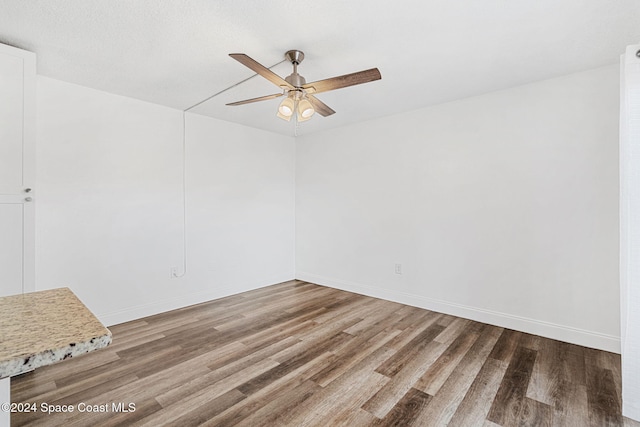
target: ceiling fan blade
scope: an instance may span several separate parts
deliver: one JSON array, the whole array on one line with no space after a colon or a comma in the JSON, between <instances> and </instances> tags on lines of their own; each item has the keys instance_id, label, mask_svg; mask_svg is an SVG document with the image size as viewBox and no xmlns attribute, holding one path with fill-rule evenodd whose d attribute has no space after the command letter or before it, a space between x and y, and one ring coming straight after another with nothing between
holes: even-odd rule
<instances>
[{"instance_id":1,"label":"ceiling fan blade","mask_svg":"<svg viewBox=\"0 0 640 427\"><path fill-rule=\"evenodd\" d=\"M244 100L226 104L228 106L234 106L257 102L262 101L273 99L283 96L283 93L277 93L279 94L275 94Z\"/></svg>"},{"instance_id":2,"label":"ceiling fan blade","mask_svg":"<svg viewBox=\"0 0 640 427\"><path fill-rule=\"evenodd\" d=\"M292 85L266 67L265 67L245 54L234 53L228 55L271 82L277 86L291 89L295 88Z\"/></svg>"},{"instance_id":3,"label":"ceiling fan blade","mask_svg":"<svg viewBox=\"0 0 640 427\"><path fill-rule=\"evenodd\" d=\"M308 94L307 93L307 98L317 112L321 115L325 117L329 116L335 113L335 111L329 107L317 98L312 95Z\"/></svg>"},{"instance_id":4,"label":"ceiling fan blade","mask_svg":"<svg viewBox=\"0 0 640 427\"><path fill-rule=\"evenodd\" d=\"M381 79L381 74L377 68L373 68L371 69L331 78L304 84L302 88L311 93L319 93L369 82Z\"/></svg>"}]
</instances>

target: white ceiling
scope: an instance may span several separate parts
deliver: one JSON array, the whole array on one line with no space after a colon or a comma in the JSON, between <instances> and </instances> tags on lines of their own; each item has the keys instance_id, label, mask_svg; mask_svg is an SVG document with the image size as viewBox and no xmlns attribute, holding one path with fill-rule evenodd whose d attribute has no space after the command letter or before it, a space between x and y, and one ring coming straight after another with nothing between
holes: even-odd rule
<instances>
[{"instance_id":1,"label":"white ceiling","mask_svg":"<svg viewBox=\"0 0 640 427\"><path fill-rule=\"evenodd\" d=\"M38 59L38 74L179 109L184 109L254 74L227 54L243 52L268 67L282 60L285 50L300 49L307 55L298 71L310 82L378 66L383 80L316 95L338 113L327 118L317 115L297 127L299 135L602 66L617 62L626 45L640 42L640 0L413 0L393 2L386 0L355 1L335 0L319 1L297 0L189 0L0 0L0 42L36 52ZM279 92L277 87L258 76L217 96L193 110L200 114L293 136L295 124L282 121L275 116L279 99L229 108L225 103ZM272 69L283 77L291 73L291 65L286 62Z\"/></svg>"}]
</instances>

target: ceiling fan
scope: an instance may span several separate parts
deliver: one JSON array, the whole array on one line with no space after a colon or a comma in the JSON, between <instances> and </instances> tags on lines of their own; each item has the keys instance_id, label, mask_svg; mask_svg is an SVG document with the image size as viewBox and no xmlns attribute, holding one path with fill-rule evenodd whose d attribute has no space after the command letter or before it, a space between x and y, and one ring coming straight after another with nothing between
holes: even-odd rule
<instances>
[{"instance_id":1,"label":"ceiling fan","mask_svg":"<svg viewBox=\"0 0 640 427\"><path fill-rule=\"evenodd\" d=\"M279 104L277 116L289 122L295 111L299 122L309 120L316 111L321 115L327 117L336 112L313 95L315 94L369 82L381 79L380 71L375 68L309 83L298 73L297 68L304 58L304 52L297 50L289 50L283 56L293 64L293 72L284 79L245 54L236 53L228 55L282 89L283 92L226 104L233 106L274 99L285 95L285 99Z\"/></svg>"}]
</instances>

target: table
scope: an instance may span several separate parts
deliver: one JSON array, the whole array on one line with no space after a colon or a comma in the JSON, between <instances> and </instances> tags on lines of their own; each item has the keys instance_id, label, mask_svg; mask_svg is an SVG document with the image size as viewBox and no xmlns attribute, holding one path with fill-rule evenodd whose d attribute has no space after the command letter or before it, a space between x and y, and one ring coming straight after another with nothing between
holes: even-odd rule
<instances>
[{"instance_id":1,"label":"table","mask_svg":"<svg viewBox=\"0 0 640 427\"><path fill-rule=\"evenodd\" d=\"M111 343L111 333L67 287L5 297L0 297L0 404L10 401L10 377L44 366L106 347ZM0 412L0 426L9 425L9 412Z\"/></svg>"}]
</instances>

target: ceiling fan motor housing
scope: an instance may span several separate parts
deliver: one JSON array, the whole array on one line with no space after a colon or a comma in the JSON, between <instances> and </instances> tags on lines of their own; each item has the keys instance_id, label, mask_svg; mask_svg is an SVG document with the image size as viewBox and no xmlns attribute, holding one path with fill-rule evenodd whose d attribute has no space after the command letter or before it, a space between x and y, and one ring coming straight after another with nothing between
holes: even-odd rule
<instances>
[{"instance_id":1,"label":"ceiling fan motor housing","mask_svg":"<svg viewBox=\"0 0 640 427\"><path fill-rule=\"evenodd\" d=\"M293 67L293 73L285 78L288 83L297 88L299 88L307 82L304 77L298 74L297 70L297 66L303 61L304 57L304 52L297 50L290 50L285 53L285 57L288 61L292 63Z\"/></svg>"},{"instance_id":2,"label":"ceiling fan motor housing","mask_svg":"<svg viewBox=\"0 0 640 427\"><path fill-rule=\"evenodd\" d=\"M295 72L285 78L285 80L293 86L297 88L299 88L306 83L306 81L304 77L300 75L296 72Z\"/></svg>"}]
</instances>

